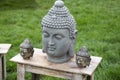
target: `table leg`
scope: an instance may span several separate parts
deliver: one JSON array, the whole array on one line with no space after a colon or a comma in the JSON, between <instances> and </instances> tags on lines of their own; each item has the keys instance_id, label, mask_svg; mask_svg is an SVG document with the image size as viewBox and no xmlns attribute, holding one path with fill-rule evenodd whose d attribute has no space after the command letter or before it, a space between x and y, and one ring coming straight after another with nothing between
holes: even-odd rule
<instances>
[{"instance_id":1,"label":"table leg","mask_svg":"<svg viewBox=\"0 0 120 80\"><path fill-rule=\"evenodd\" d=\"M94 74L92 74L91 79L92 80L94 80Z\"/></svg>"},{"instance_id":2,"label":"table leg","mask_svg":"<svg viewBox=\"0 0 120 80\"><path fill-rule=\"evenodd\" d=\"M3 72L3 79L6 80L6 57L5 54L2 58L2 62Z\"/></svg>"},{"instance_id":3,"label":"table leg","mask_svg":"<svg viewBox=\"0 0 120 80\"><path fill-rule=\"evenodd\" d=\"M40 75L38 74L32 73L31 72L32 76L31 80L40 80Z\"/></svg>"},{"instance_id":4,"label":"table leg","mask_svg":"<svg viewBox=\"0 0 120 80\"><path fill-rule=\"evenodd\" d=\"M93 76L89 76L88 75L87 80L94 80L94 74L91 75Z\"/></svg>"},{"instance_id":5,"label":"table leg","mask_svg":"<svg viewBox=\"0 0 120 80\"><path fill-rule=\"evenodd\" d=\"M2 80L2 76L3 78L2 73L2 56L0 54L0 80Z\"/></svg>"},{"instance_id":6,"label":"table leg","mask_svg":"<svg viewBox=\"0 0 120 80\"><path fill-rule=\"evenodd\" d=\"M25 65L21 64L18 63L17 66L17 80L25 80Z\"/></svg>"}]
</instances>

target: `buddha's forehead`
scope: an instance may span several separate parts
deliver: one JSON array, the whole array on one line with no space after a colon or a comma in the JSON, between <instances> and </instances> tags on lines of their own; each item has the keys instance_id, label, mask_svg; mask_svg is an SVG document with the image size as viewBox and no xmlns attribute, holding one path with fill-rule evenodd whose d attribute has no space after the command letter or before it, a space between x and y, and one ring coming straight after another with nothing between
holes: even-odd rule
<instances>
[{"instance_id":1,"label":"buddha's forehead","mask_svg":"<svg viewBox=\"0 0 120 80\"><path fill-rule=\"evenodd\" d=\"M54 28L43 27L42 30L44 32L46 32L50 34L58 34L56 33L67 35L69 36L69 30L66 28L62 29Z\"/></svg>"}]
</instances>

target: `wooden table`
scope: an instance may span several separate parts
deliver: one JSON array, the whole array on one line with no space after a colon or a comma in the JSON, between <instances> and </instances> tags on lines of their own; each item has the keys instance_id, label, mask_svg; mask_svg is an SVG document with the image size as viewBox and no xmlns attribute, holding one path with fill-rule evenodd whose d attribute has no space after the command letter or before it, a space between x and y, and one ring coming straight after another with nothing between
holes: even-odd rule
<instances>
[{"instance_id":1,"label":"wooden table","mask_svg":"<svg viewBox=\"0 0 120 80\"><path fill-rule=\"evenodd\" d=\"M34 56L29 60L25 60L19 55L21 54L19 54L9 60L17 63L17 79L20 80L25 80L25 71L30 72L35 74L39 74L52 76L66 79L79 80L85 80L88 75L90 78L90 80L94 80L94 72L100 62L101 62L102 58L100 57L91 56L91 60L92 59L89 67L83 68L78 68L75 62L75 58L73 58L69 61L65 63L59 64L48 62L46 58L47 57L46 54L42 53L42 50L40 49L34 48ZM34 80L36 80L35 78Z\"/></svg>"},{"instance_id":2,"label":"wooden table","mask_svg":"<svg viewBox=\"0 0 120 80\"><path fill-rule=\"evenodd\" d=\"M6 80L6 57L5 57L8 51L11 46L11 44L0 44L0 80Z\"/></svg>"}]
</instances>

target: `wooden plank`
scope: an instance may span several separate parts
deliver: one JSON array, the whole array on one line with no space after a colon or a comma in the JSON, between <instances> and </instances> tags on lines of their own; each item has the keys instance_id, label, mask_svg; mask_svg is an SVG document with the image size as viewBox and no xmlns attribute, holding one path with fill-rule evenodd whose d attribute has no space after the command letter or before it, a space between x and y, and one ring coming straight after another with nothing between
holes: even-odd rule
<instances>
[{"instance_id":1,"label":"wooden plank","mask_svg":"<svg viewBox=\"0 0 120 80\"><path fill-rule=\"evenodd\" d=\"M4 79L3 78L2 73L2 56L0 54L0 80Z\"/></svg>"},{"instance_id":2,"label":"wooden plank","mask_svg":"<svg viewBox=\"0 0 120 80\"><path fill-rule=\"evenodd\" d=\"M18 62L17 67L17 80L25 80L25 66L23 64L19 64Z\"/></svg>"},{"instance_id":3,"label":"wooden plank","mask_svg":"<svg viewBox=\"0 0 120 80\"><path fill-rule=\"evenodd\" d=\"M17 55L11 59L9 60L11 61L19 63L32 65L35 66L42 67L54 70L64 71L68 73L82 74L89 75L91 76L96 68L97 68L98 64L101 62L102 58L100 57L95 56L91 56L91 61L90 66L89 66L85 68L80 68L76 65L75 58L76 57L73 58L69 61L65 63L58 64L49 62L48 63L46 54L42 53L42 50L40 49L36 49L35 47L34 51L35 50L33 57L29 60L24 60L20 55L20 54Z\"/></svg>"},{"instance_id":4,"label":"wooden plank","mask_svg":"<svg viewBox=\"0 0 120 80\"><path fill-rule=\"evenodd\" d=\"M71 79L72 78L72 74L70 73L59 71L49 69L40 67L33 66L27 65L25 65L26 71L38 74L47 75L61 78L67 79Z\"/></svg>"},{"instance_id":5,"label":"wooden plank","mask_svg":"<svg viewBox=\"0 0 120 80\"><path fill-rule=\"evenodd\" d=\"M83 76L77 74L73 74L73 76L72 80L83 80Z\"/></svg>"},{"instance_id":6,"label":"wooden plank","mask_svg":"<svg viewBox=\"0 0 120 80\"><path fill-rule=\"evenodd\" d=\"M0 54L6 54L11 46L11 44L0 44Z\"/></svg>"}]
</instances>

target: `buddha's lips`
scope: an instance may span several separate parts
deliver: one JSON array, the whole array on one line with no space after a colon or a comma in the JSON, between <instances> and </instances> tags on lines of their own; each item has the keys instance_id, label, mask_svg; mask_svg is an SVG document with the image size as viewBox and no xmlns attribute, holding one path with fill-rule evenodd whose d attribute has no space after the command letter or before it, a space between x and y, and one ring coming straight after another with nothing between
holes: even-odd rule
<instances>
[{"instance_id":1,"label":"buddha's lips","mask_svg":"<svg viewBox=\"0 0 120 80\"><path fill-rule=\"evenodd\" d=\"M53 51L57 48L53 47L48 47L48 48L49 51Z\"/></svg>"}]
</instances>

